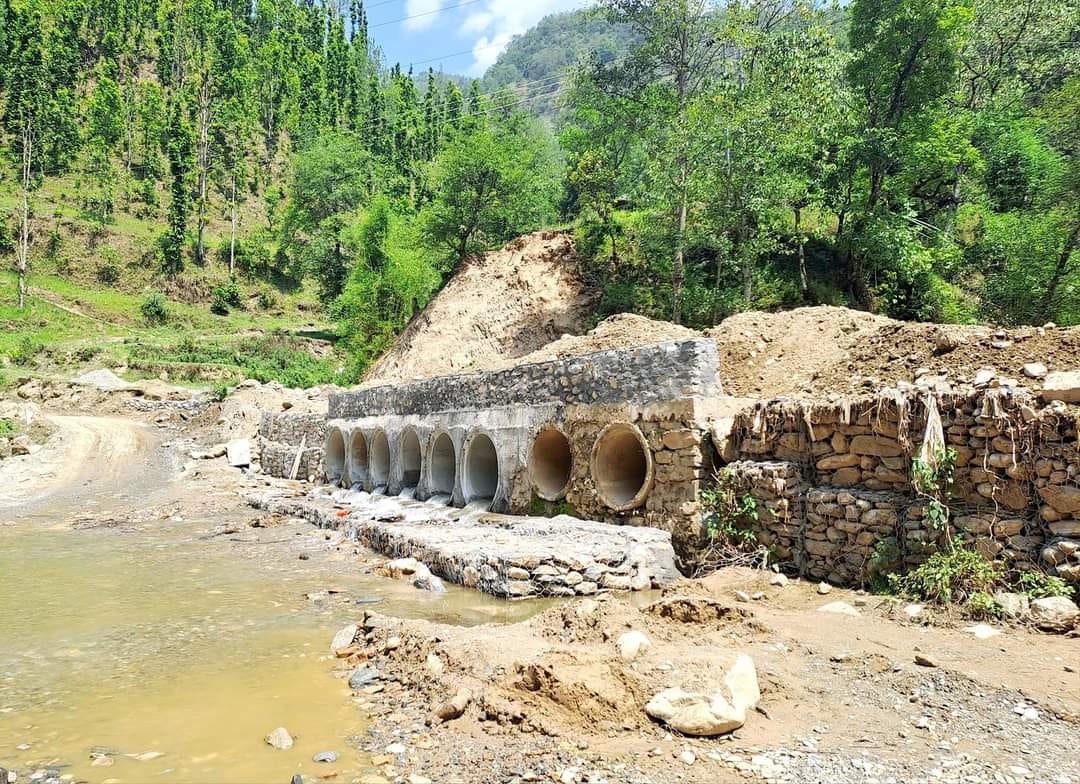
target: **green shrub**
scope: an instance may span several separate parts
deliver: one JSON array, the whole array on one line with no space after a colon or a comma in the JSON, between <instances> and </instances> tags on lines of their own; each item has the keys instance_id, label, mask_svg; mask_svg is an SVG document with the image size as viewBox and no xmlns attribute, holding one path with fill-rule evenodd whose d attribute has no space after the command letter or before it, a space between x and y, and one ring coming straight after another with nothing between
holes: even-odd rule
<instances>
[{"instance_id":1,"label":"green shrub","mask_svg":"<svg viewBox=\"0 0 1080 784\"><path fill-rule=\"evenodd\" d=\"M228 396L230 392L230 387L226 384L215 384L212 388L210 393L212 401L219 402L223 402Z\"/></svg>"},{"instance_id":2,"label":"green shrub","mask_svg":"<svg viewBox=\"0 0 1080 784\"><path fill-rule=\"evenodd\" d=\"M1001 567L986 560L981 554L965 545L962 538L957 537L943 549L931 555L928 560L915 569L904 575L889 575L889 583L894 592L917 599L940 604L965 604L977 593L990 593L1002 578Z\"/></svg>"},{"instance_id":3,"label":"green shrub","mask_svg":"<svg viewBox=\"0 0 1080 784\"><path fill-rule=\"evenodd\" d=\"M964 606L966 614L977 620L986 620L998 618L1002 616L1003 612L1002 608L988 592L979 591L970 596Z\"/></svg>"},{"instance_id":4,"label":"green shrub","mask_svg":"<svg viewBox=\"0 0 1080 784\"><path fill-rule=\"evenodd\" d=\"M26 335L21 338L15 348L11 351L10 356L13 362L18 365L28 365L40 354L44 351L44 345L36 341L30 336Z\"/></svg>"},{"instance_id":5,"label":"green shrub","mask_svg":"<svg viewBox=\"0 0 1080 784\"><path fill-rule=\"evenodd\" d=\"M77 362L84 363L88 362L101 353L102 349L101 346L82 346L75 350L74 357Z\"/></svg>"},{"instance_id":6,"label":"green shrub","mask_svg":"<svg viewBox=\"0 0 1080 784\"><path fill-rule=\"evenodd\" d=\"M266 285L259 289L257 296L257 300L260 308L264 310L269 310L277 305L277 297L274 291Z\"/></svg>"},{"instance_id":7,"label":"green shrub","mask_svg":"<svg viewBox=\"0 0 1080 784\"><path fill-rule=\"evenodd\" d=\"M168 303L166 297L162 294L158 292L152 292L145 296L140 306L140 310L142 317L146 323L152 326L164 325L169 320Z\"/></svg>"},{"instance_id":8,"label":"green shrub","mask_svg":"<svg viewBox=\"0 0 1080 784\"><path fill-rule=\"evenodd\" d=\"M227 282L213 288L212 292L211 307L211 312L220 315L227 315L230 309L234 307L237 308L241 307L242 301L242 297L240 289L234 278Z\"/></svg>"},{"instance_id":9,"label":"green shrub","mask_svg":"<svg viewBox=\"0 0 1080 784\"><path fill-rule=\"evenodd\" d=\"M16 431L14 423L10 418L0 418L0 438L9 438L13 436Z\"/></svg>"},{"instance_id":10,"label":"green shrub","mask_svg":"<svg viewBox=\"0 0 1080 784\"><path fill-rule=\"evenodd\" d=\"M758 544L757 537L752 528L758 517L756 500L749 494L740 494L735 477L730 470L723 469L715 473L713 483L701 491L702 507L708 542L699 564L699 572L733 564L764 565L769 559L769 551Z\"/></svg>"},{"instance_id":11,"label":"green shrub","mask_svg":"<svg viewBox=\"0 0 1080 784\"><path fill-rule=\"evenodd\" d=\"M1055 596L1070 596L1070 589L1064 578L1049 575L1039 570L1032 570L1021 573L1015 587L1018 592L1025 593L1032 599L1045 598Z\"/></svg>"},{"instance_id":12,"label":"green shrub","mask_svg":"<svg viewBox=\"0 0 1080 784\"><path fill-rule=\"evenodd\" d=\"M97 280L102 284L111 286L117 283L120 278L120 269L118 265L110 261L103 261L98 264L95 273Z\"/></svg>"}]
</instances>

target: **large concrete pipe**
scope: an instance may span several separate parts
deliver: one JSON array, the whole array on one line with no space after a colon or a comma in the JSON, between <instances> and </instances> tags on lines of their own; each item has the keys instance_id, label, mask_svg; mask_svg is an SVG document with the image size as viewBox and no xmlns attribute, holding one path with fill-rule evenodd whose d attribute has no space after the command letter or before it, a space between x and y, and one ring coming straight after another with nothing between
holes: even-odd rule
<instances>
[{"instance_id":1,"label":"large concrete pipe","mask_svg":"<svg viewBox=\"0 0 1080 784\"><path fill-rule=\"evenodd\" d=\"M390 472L390 455L389 444L386 434L383 430L377 430L372 433L368 447L370 476L374 487L384 487L388 484Z\"/></svg>"},{"instance_id":2,"label":"large concrete pipe","mask_svg":"<svg viewBox=\"0 0 1080 784\"><path fill-rule=\"evenodd\" d=\"M450 435L445 432L441 432L433 439L429 459L429 470L430 492L434 494L442 494L451 495L454 490L457 471L457 459L456 450Z\"/></svg>"},{"instance_id":3,"label":"large concrete pipe","mask_svg":"<svg viewBox=\"0 0 1080 784\"><path fill-rule=\"evenodd\" d=\"M498 488L499 476L499 467L497 451L490 437L483 433L473 433L466 446L464 456L463 485L464 499L466 503L477 500L488 500L493 499Z\"/></svg>"},{"instance_id":4,"label":"large concrete pipe","mask_svg":"<svg viewBox=\"0 0 1080 784\"><path fill-rule=\"evenodd\" d=\"M410 488L418 486L421 473L421 448L419 439L415 430L410 427L401 434L399 453L403 471L402 488Z\"/></svg>"},{"instance_id":5,"label":"large concrete pipe","mask_svg":"<svg viewBox=\"0 0 1080 784\"><path fill-rule=\"evenodd\" d=\"M570 480L573 462L570 443L566 435L553 425L547 425L537 434L530 448L527 464L528 475L537 495L546 500L553 501L560 499L565 493Z\"/></svg>"},{"instance_id":6,"label":"large concrete pipe","mask_svg":"<svg viewBox=\"0 0 1080 784\"><path fill-rule=\"evenodd\" d=\"M653 480L653 465L651 453L646 440L638 428L629 423L611 423L602 430L593 447L590 467L592 476L600 498L604 504L616 511L626 511L640 506L649 494Z\"/></svg>"},{"instance_id":7,"label":"large concrete pipe","mask_svg":"<svg viewBox=\"0 0 1080 784\"><path fill-rule=\"evenodd\" d=\"M336 427L330 427L324 447L324 468L327 480L332 485L336 485L347 479L345 443L342 431Z\"/></svg>"},{"instance_id":8,"label":"large concrete pipe","mask_svg":"<svg viewBox=\"0 0 1080 784\"><path fill-rule=\"evenodd\" d=\"M364 484L368 478L369 466L368 449L366 440L361 430L354 430L351 436L348 459L348 468L350 484Z\"/></svg>"}]
</instances>

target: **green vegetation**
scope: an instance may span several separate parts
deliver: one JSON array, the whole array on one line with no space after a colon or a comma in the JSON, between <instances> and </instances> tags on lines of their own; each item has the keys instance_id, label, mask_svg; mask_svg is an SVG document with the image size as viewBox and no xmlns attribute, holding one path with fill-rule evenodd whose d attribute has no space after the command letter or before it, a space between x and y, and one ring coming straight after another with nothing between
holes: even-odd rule
<instances>
[{"instance_id":1,"label":"green vegetation","mask_svg":"<svg viewBox=\"0 0 1080 784\"><path fill-rule=\"evenodd\" d=\"M10 438L16 434L16 430L14 422L8 418L0 418L0 438Z\"/></svg>"},{"instance_id":2,"label":"green vegetation","mask_svg":"<svg viewBox=\"0 0 1080 784\"><path fill-rule=\"evenodd\" d=\"M482 81L415 73L382 62L361 0L342 5L272 0L239 5L155 0L139 7L79 0L0 0L0 144L6 161L0 183L0 254L13 271L0 281L0 352L28 368L97 344L107 360L123 358L109 342L139 334L162 351L184 335L239 343L244 331L335 321L336 358L309 356L321 368L289 376L354 381L466 258L535 228L572 224L585 259L582 271L601 293L597 316L628 311L704 327L739 309L847 303L906 319L1080 323L1080 49L1080 21L1070 0L860 0L829 6L780 0L602 0L598 9L550 17L509 46ZM237 372L256 365L245 352L222 346Z\"/></svg>"},{"instance_id":3,"label":"green vegetation","mask_svg":"<svg viewBox=\"0 0 1080 784\"><path fill-rule=\"evenodd\" d=\"M715 473L712 483L701 491L701 502L707 543L699 564L699 572L733 564L766 565L770 552L758 543L753 527L759 518L756 500L750 494L740 494L736 478L729 469L721 469Z\"/></svg>"}]
</instances>

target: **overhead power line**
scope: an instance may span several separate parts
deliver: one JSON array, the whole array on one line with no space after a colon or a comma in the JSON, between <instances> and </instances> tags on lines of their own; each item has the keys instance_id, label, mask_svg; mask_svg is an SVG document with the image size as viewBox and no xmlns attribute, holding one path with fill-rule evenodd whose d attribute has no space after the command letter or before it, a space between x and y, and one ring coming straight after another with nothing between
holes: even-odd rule
<instances>
[{"instance_id":1,"label":"overhead power line","mask_svg":"<svg viewBox=\"0 0 1080 784\"><path fill-rule=\"evenodd\" d=\"M369 24L369 29L385 26L405 21L410 19L422 17L440 13L443 11L450 10L481 2L481 0L464 0L463 2L441 7L433 10L410 15L374 24Z\"/></svg>"}]
</instances>

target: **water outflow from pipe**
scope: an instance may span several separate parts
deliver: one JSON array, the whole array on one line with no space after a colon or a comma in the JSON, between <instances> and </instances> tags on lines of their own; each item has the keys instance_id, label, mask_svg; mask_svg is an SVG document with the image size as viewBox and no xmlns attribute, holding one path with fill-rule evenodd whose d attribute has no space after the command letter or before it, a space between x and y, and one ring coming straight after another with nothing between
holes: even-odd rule
<instances>
[{"instance_id":1,"label":"water outflow from pipe","mask_svg":"<svg viewBox=\"0 0 1080 784\"><path fill-rule=\"evenodd\" d=\"M377 430L372 433L369 445L369 468L372 484L376 488L385 488L389 482L390 470L391 465L389 443L386 433L382 430Z\"/></svg>"},{"instance_id":2,"label":"water outflow from pipe","mask_svg":"<svg viewBox=\"0 0 1080 784\"><path fill-rule=\"evenodd\" d=\"M419 439L415 431L410 428L404 431L401 436L400 457L403 472L402 481L403 488L415 488L419 483L422 468L421 447Z\"/></svg>"},{"instance_id":3,"label":"water outflow from pipe","mask_svg":"<svg viewBox=\"0 0 1080 784\"><path fill-rule=\"evenodd\" d=\"M325 470L328 481L333 485L341 483L346 485L350 484L346 466L346 458L344 438L340 428L331 428L327 436L324 448L325 460Z\"/></svg>"},{"instance_id":4,"label":"water outflow from pipe","mask_svg":"<svg viewBox=\"0 0 1080 784\"><path fill-rule=\"evenodd\" d=\"M433 494L444 494L448 496L454 492L457 474L457 456L455 447L449 433L443 432L437 435L432 443L430 458L429 473L430 489Z\"/></svg>"}]
</instances>

